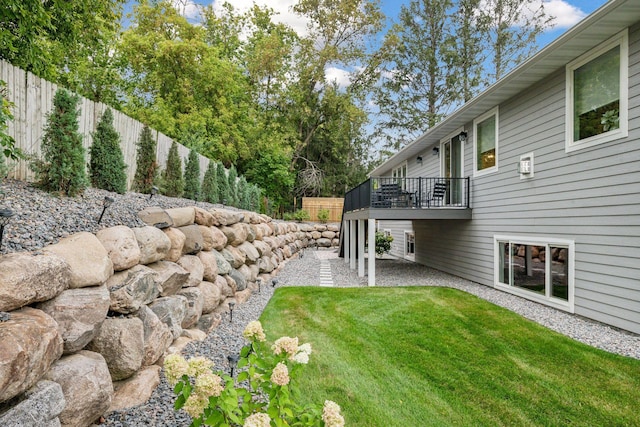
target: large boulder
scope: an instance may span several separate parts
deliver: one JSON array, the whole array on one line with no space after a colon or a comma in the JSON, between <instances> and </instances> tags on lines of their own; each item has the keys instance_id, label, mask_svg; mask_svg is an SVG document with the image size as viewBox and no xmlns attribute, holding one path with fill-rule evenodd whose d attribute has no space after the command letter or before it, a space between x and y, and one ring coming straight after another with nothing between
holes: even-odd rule
<instances>
[{"instance_id":1,"label":"large boulder","mask_svg":"<svg viewBox=\"0 0 640 427\"><path fill-rule=\"evenodd\" d=\"M138 213L138 217L146 224L150 226L162 225L171 226L173 225L173 219L169 216L165 210L159 207L148 207Z\"/></svg>"},{"instance_id":2,"label":"large boulder","mask_svg":"<svg viewBox=\"0 0 640 427\"><path fill-rule=\"evenodd\" d=\"M155 227L150 226L133 228L132 230L135 236L141 252L140 261L139 263L145 265L165 259L172 247L172 242L168 236L161 230Z\"/></svg>"},{"instance_id":3,"label":"large boulder","mask_svg":"<svg viewBox=\"0 0 640 427\"><path fill-rule=\"evenodd\" d=\"M222 301L224 298L221 293L221 289L214 283L218 276L213 278L213 282L207 281L203 281L198 287L200 290L203 297L203 302L202 313L206 314L214 311Z\"/></svg>"},{"instance_id":4,"label":"large boulder","mask_svg":"<svg viewBox=\"0 0 640 427\"><path fill-rule=\"evenodd\" d=\"M262 273L270 273L278 266L272 262L272 255L269 256L264 256L259 259L257 264L259 268L259 272Z\"/></svg>"},{"instance_id":5,"label":"large boulder","mask_svg":"<svg viewBox=\"0 0 640 427\"><path fill-rule=\"evenodd\" d=\"M244 215L240 212L233 211L225 209L210 209L209 211L212 215L214 219L213 225L217 226L226 225L231 225L240 222L244 220Z\"/></svg>"},{"instance_id":6,"label":"large boulder","mask_svg":"<svg viewBox=\"0 0 640 427\"><path fill-rule=\"evenodd\" d=\"M114 394L109 411L117 411L122 410L146 403L149 399L153 392L160 382L160 375L161 367L157 365L144 367L133 376L125 380L114 383Z\"/></svg>"},{"instance_id":7,"label":"large boulder","mask_svg":"<svg viewBox=\"0 0 640 427\"><path fill-rule=\"evenodd\" d=\"M184 296L187 300L187 309L181 325L182 329L188 329L196 325L202 313L204 302L204 298L199 287L187 287L189 288L184 288L177 294Z\"/></svg>"},{"instance_id":8,"label":"large boulder","mask_svg":"<svg viewBox=\"0 0 640 427\"><path fill-rule=\"evenodd\" d=\"M63 341L58 331L56 322L52 317L42 311L28 307L12 312L10 319L0 323L0 402L7 400L31 388L63 353Z\"/></svg>"},{"instance_id":9,"label":"large boulder","mask_svg":"<svg viewBox=\"0 0 640 427\"><path fill-rule=\"evenodd\" d=\"M179 265L189 272L189 278L185 284L183 284L183 287L189 287L198 286L203 279L204 273L204 267L201 260L197 256L191 255L183 255L177 262Z\"/></svg>"},{"instance_id":10,"label":"large boulder","mask_svg":"<svg viewBox=\"0 0 640 427\"><path fill-rule=\"evenodd\" d=\"M261 240L255 240L252 244L258 252L261 257L264 256L270 256L272 251L270 245Z\"/></svg>"},{"instance_id":11,"label":"large boulder","mask_svg":"<svg viewBox=\"0 0 640 427\"><path fill-rule=\"evenodd\" d=\"M321 233L321 236L324 238L329 239L331 240L335 238L336 234L334 231L332 231L326 230Z\"/></svg>"},{"instance_id":12,"label":"large boulder","mask_svg":"<svg viewBox=\"0 0 640 427\"><path fill-rule=\"evenodd\" d=\"M255 264L261 255L253 244L247 241L241 244L237 247L241 252L245 254L246 263L251 264Z\"/></svg>"},{"instance_id":13,"label":"large boulder","mask_svg":"<svg viewBox=\"0 0 640 427\"><path fill-rule=\"evenodd\" d=\"M255 281L255 278L251 269L247 264L240 266L237 270L244 278L247 283Z\"/></svg>"},{"instance_id":14,"label":"large boulder","mask_svg":"<svg viewBox=\"0 0 640 427\"><path fill-rule=\"evenodd\" d=\"M37 307L52 317L57 323L60 334L64 342L64 354L77 352L86 346L97 334L108 312L110 304L110 295L105 285L100 286L66 290L54 299L41 303Z\"/></svg>"},{"instance_id":15,"label":"large boulder","mask_svg":"<svg viewBox=\"0 0 640 427\"><path fill-rule=\"evenodd\" d=\"M217 227L211 227L212 243L212 248L219 251L225 248L227 244L227 238L225 234Z\"/></svg>"},{"instance_id":16,"label":"large boulder","mask_svg":"<svg viewBox=\"0 0 640 427\"><path fill-rule=\"evenodd\" d=\"M230 263L227 260L222 254L221 252L215 250L210 252L215 256L219 275L223 275L227 274L231 271L232 267Z\"/></svg>"},{"instance_id":17,"label":"large boulder","mask_svg":"<svg viewBox=\"0 0 640 427\"><path fill-rule=\"evenodd\" d=\"M318 238L320 239L316 239L316 245L319 247L325 247L327 248L331 247L332 242L330 239L326 238Z\"/></svg>"},{"instance_id":18,"label":"large boulder","mask_svg":"<svg viewBox=\"0 0 640 427\"><path fill-rule=\"evenodd\" d=\"M220 229L225 235L227 238L227 244L230 245L237 246L246 241L248 233L243 223L237 223L230 226L221 226Z\"/></svg>"},{"instance_id":19,"label":"large boulder","mask_svg":"<svg viewBox=\"0 0 640 427\"><path fill-rule=\"evenodd\" d=\"M233 297L235 290L229 283L226 279L227 276L221 276L219 275L216 279L215 284L220 290L221 298L221 302L228 297ZM233 285L235 286L235 282Z\"/></svg>"},{"instance_id":20,"label":"large boulder","mask_svg":"<svg viewBox=\"0 0 640 427\"><path fill-rule=\"evenodd\" d=\"M201 225L197 226L202 237L202 251L211 251L214 247L214 241L213 230L212 232L213 227Z\"/></svg>"},{"instance_id":21,"label":"large boulder","mask_svg":"<svg viewBox=\"0 0 640 427\"><path fill-rule=\"evenodd\" d=\"M42 380L23 394L20 401L16 404L11 406L6 412L0 414L0 425L4 427L47 426L59 426L60 424L58 417L63 410L66 404L63 392L61 387L58 383L46 380Z\"/></svg>"},{"instance_id":22,"label":"large boulder","mask_svg":"<svg viewBox=\"0 0 640 427\"><path fill-rule=\"evenodd\" d=\"M195 211L194 207L185 207L181 208L177 208L165 209L166 213L170 216L173 221L173 227L179 227L194 224L195 218Z\"/></svg>"},{"instance_id":23,"label":"large boulder","mask_svg":"<svg viewBox=\"0 0 640 427\"><path fill-rule=\"evenodd\" d=\"M246 289L247 285L247 280L245 276L239 271L233 268L229 275L235 282L236 284L236 291L242 291Z\"/></svg>"},{"instance_id":24,"label":"large boulder","mask_svg":"<svg viewBox=\"0 0 640 427\"><path fill-rule=\"evenodd\" d=\"M332 231L336 233L338 233L340 230L340 225L338 224L327 224L327 226L326 226L328 231Z\"/></svg>"},{"instance_id":25,"label":"large boulder","mask_svg":"<svg viewBox=\"0 0 640 427\"><path fill-rule=\"evenodd\" d=\"M163 261L159 261L146 266L156 271L156 281L162 297L176 294L185 284L189 278L189 272L175 262Z\"/></svg>"},{"instance_id":26,"label":"large boulder","mask_svg":"<svg viewBox=\"0 0 640 427\"><path fill-rule=\"evenodd\" d=\"M169 238L171 246L164 259L168 261L177 262L183 254L183 250L186 240L186 236L179 229L172 227L162 230L165 235Z\"/></svg>"},{"instance_id":27,"label":"large boulder","mask_svg":"<svg viewBox=\"0 0 640 427\"><path fill-rule=\"evenodd\" d=\"M179 230L185 235L186 239L183 248L183 254L195 254L199 252L203 249L204 244L202 235L200 231L200 226L196 225L189 225L187 226L179 227Z\"/></svg>"},{"instance_id":28,"label":"large boulder","mask_svg":"<svg viewBox=\"0 0 640 427\"><path fill-rule=\"evenodd\" d=\"M220 252L223 256L229 263L233 268L237 268L246 263L246 255L241 251L233 246L229 245Z\"/></svg>"},{"instance_id":29,"label":"large boulder","mask_svg":"<svg viewBox=\"0 0 640 427\"><path fill-rule=\"evenodd\" d=\"M45 378L60 384L66 404L59 416L62 426L77 427L86 427L103 414L109 408L113 394L112 382L106 362L102 355L94 352L84 350L77 353L66 356L54 363Z\"/></svg>"},{"instance_id":30,"label":"large boulder","mask_svg":"<svg viewBox=\"0 0 640 427\"><path fill-rule=\"evenodd\" d=\"M42 252L56 254L64 259L71 268L71 279L69 284L69 288L77 288L100 285L104 283L114 272L112 262L105 248L94 234L87 232L81 232L62 239L56 244L45 247Z\"/></svg>"},{"instance_id":31,"label":"large boulder","mask_svg":"<svg viewBox=\"0 0 640 427\"><path fill-rule=\"evenodd\" d=\"M106 283L108 289L110 294L111 303L110 308L114 312L126 314L132 313L138 310L142 305L147 304L154 300L160 293L156 280L156 274L154 270L141 264L134 267L125 271L115 273Z\"/></svg>"},{"instance_id":32,"label":"large boulder","mask_svg":"<svg viewBox=\"0 0 640 427\"><path fill-rule=\"evenodd\" d=\"M211 252L206 252L204 251L197 254L198 257L202 263L204 268L203 276L203 280L213 281L218 274L218 270L217 259L215 255Z\"/></svg>"},{"instance_id":33,"label":"large boulder","mask_svg":"<svg viewBox=\"0 0 640 427\"><path fill-rule=\"evenodd\" d=\"M130 377L141 367L144 356L144 330L142 321L136 317L127 318L125 317L118 317L116 318L106 318L99 332L93 340L87 345L87 350L94 351L101 354L104 358L109 369L111 377L114 381L121 380Z\"/></svg>"},{"instance_id":34,"label":"large boulder","mask_svg":"<svg viewBox=\"0 0 640 427\"><path fill-rule=\"evenodd\" d=\"M54 254L37 255L30 253L15 253L0 257L0 306L0 311L10 311L36 302L43 301L53 298L67 288L71 280L71 269L64 259Z\"/></svg>"},{"instance_id":35,"label":"large boulder","mask_svg":"<svg viewBox=\"0 0 640 427\"><path fill-rule=\"evenodd\" d=\"M158 317L160 321L167 325L172 333L174 340L181 336L182 332L182 327L181 325L187 311L188 305L187 299L181 295L172 295L174 296L162 297L157 299L148 306Z\"/></svg>"},{"instance_id":36,"label":"large boulder","mask_svg":"<svg viewBox=\"0 0 640 427\"><path fill-rule=\"evenodd\" d=\"M121 271L132 267L140 262L141 254L140 248L133 230L125 226L121 225L99 230L95 235L105 248L112 263L115 271Z\"/></svg>"},{"instance_id":37,"label":"large boulder","mask_svg":"<svg viewBox=\"0 0 640 427\"><path fill-rule=\"evenodd\" d=\"M195 208L195 224L205 226L212 226L214 223L214 219L213 215L209 212L203 209L196 207Z\"/></svg>"},{"instance_id":38,"label":"large boulder","mask_svg":"<svg viewBox=\"0 0 640 427\"><path fill-rule=\"evenodd\" d=\"M142 306L136 314L143 324L144 340L144 354L142 364L144 366L152 365L160 358L169 347L173 341L173 334L167 325L161 322L157 315L147 306Z\"/></svg>"},{"instance_id":39,"label":"large boulder","mask_svg":"<svg viewBox=\"0 0 640 427\"><path fill-rule=\"evenodd\" d=\"M203 314L198 322L197 327L200 330L208 334L214 329L218 327L221 322L221 315L215 311L211 313Z\"/></svg>"}]
</instances>

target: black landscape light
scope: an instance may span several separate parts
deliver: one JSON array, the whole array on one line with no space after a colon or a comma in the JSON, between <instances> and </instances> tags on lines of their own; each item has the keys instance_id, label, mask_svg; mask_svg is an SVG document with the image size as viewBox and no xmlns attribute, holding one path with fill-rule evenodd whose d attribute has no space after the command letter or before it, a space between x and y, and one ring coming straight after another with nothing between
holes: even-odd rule
<instances>
[{"instance_id":1,"label":"black landscape light","mask_svg":"<svg viewBox=\"0 0 640 427\"><path fill-rule=\"evenodd\" d=\"M230 315L230 323L232 322L233 312L233 310L235 306L235 302L229 302L228 307L229 305Z\"/></svg>"},{"instance_id":2,"label":"black landscape light","mask_svg":"<svg viewBox=\"0 0 640 427\"><path fill-rule=\"evenodd\" d=\"M7 225L11 218L14 214L12 210L8 209L0 209L0 249L1 249L4 227Z\"/></svg>"},{"instance_id":3,"label":"black landscape light","mask_svg":"<svg viewBox=\"0 0 640 427\"><path fill-rule=\"evenodd\" d=\"M231 354L233 355L228 355L227 358L229 364L230 370L230 376L233 377L234 369L239 360L239 356L235 354Z\"/></svg>"},{"instance_id":4,"label":"black landscape light","mask_svg":"<svg viewBox=\"0 0 640 427\"><path fill-rule=\"evenodd\" d=\"M302 248L299 255L299 258L302 259L304 255L304 248Z\"/></svg>"},{"instance_id":5,"label":"black landscape light","mask_svg":"<svg viewBox=\"0 0 640 427\"><path fill-rule=\"evenodd\" d=\"M272 278L272 287L276 287L276 286L278 283L278 279L274 278L273 280Z\"/></svg>"},{"instance_id":6,"label":"black landscape light","mask_svg":"<svg viewBox=\"0 0 640 427\"><path fill-rule=\"evenodd\" d=\"M152 186L149 200L150 199L159 192L159 190L157 186Z\"/></svg>"},{"instance_id":7,"label":"black landscape light","mask_svg":"<svg viewBox=\"0 0 640 427\"><path fill-rule=\"evenodd\" d=\"M258 289L258 293L262 292L261 291L261 284L262 280L261 278L257 278L256 283L257 281Z\"/></svg>"},{"instance_id":8,"label":"black landscape light","mask_svg":"<svg viewBox=\"0 0 640 427\"><path fill-rule=\"evenodd\" d=\"M98 224L100 224L101 221L106 210L114 201L114 199L110 197L106 196L103 201L103 209L98 220Z\"/></svg>"}]
</instances>

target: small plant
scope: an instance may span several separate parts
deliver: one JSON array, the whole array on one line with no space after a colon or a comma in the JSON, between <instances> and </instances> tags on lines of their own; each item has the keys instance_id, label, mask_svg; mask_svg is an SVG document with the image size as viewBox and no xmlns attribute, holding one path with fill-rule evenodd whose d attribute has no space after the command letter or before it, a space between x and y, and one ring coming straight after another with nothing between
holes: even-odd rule
<instances>
[{"instance_id":1,"label":"small plant","mask_svg":"<svg viewBox=\"0 0 640 427\"><path fill-rule=\"evenodd\" d=\"M133 182L132 189L141 193L149 194L156 181L158 172L158 164L156 158L157 145L152 135L150 128L145 125L142 130L137 145L136 170Z\"/></svg>"},{"instance_id":2,"label":"small plant","mask_svg":"<svg viewBox=\"0 0 640 427\"><path fill-rule=\"evenodd\" d=\"M386 253L389 253L391 249L391 243L393 242L393 238L390 234L388 235L383 232L376 231L375 236L375 251L378 256L381 256Z\"/></svg>"},{"instance_id":3,"label":"small plant","mask_svg":"<svg viewBox=\"0 0 640 427\"><path fill-rule=\"evenodd\" d=\"M603 131L607 131L619 128L619 114L618 110L609 110L602 114L601 121L602 126L603 124Z\"/></svg>"},{"instance_id":4,"label":"small plant","mask_svg":"<svg viewBox=\"0 0 640 427\"><path fill-rule=\"evenodd\" d=\"M184 179L185 183L184 192L184 197L193 200L197 200L200 196L200 167L198 153L193 149L191 149L189 155L186 165Z\"/></svg>"},{"instance_id":5,"label":"small plant","mask_svg":"<svg viewBox=\"0 0 640 427\"><path fill-rule=\"evenodd\" d=\"M4 160L5 157L14 160L23 159L24 157L23 153L16 147L14 138L7 134L8 122L13 120L12 108L13 108L14 104L8 100L6 84L4 81L0 80L0 99L1 97L0 111L0 168L7 166ZM5 176L6 172L0 169L1 178Z\"/></svg>"},{"instance_id":6,"label":"small plant","mask_svg":"<svg viewBox=\"0 0 640 427\"><path fill-rule=\"evenodd\" d=\"M328 222L330 215L330 211L327 209L323 209L319 210L317 215L318 219L321 223L325 223Z\"/></svg>"},{"instance_id":7,"label":"small plant","mask_svg":"<svg viewBox=\"0 0 640 427\"><path fill-rule=\"evenodd\" d=\"M184 182L182 170L182 163L178 151L177 144L174 140L168 154L166 167L162 177L162 193L170 197L181 197L184 191Z\"/></svg>"},{"instance_id":8,"label":"small plant","mask_svg":"<svg viewBox=\"0 0 640 427\"><path fill-rule=\"evenodd\" d=\"M58 192L68 196L74 196L83 191L88 185L85 164L84 149L82 145L82 136L78 131L78 121L79 111L77 105L80 98L63 89L59 89L54 95L53 110L47 114L47 124L44 131L41 148L44 160L36 159L31 166L36 173L39 184L45 191Z\"/></svg>"},{"instance_id":9,"label":"small plant","mask_svg":"<svg viewBox=\"0 0 640 427\"><path fill-rule=\"evenodd\" d=\"M290 212L287 212L283 213L283 220L286 221L293 221L294 219L294 213Z\"/></svg>"},{"instance_id":10,"label":"small plant","mask_svg":"<svg viewBox=\"0 0 640 427\"><path fill-rule=\"evenodd\" d=\"M296 211L295 211L293 215L294 220L298 222L308 221L310 219L310 215L306 210L300 209Z\"/></svg>"},{"instance_id":11,"label":"small plant","mask_svg":"<svg viewBox=\"0 0 640 427\"><path fill-rule=\"evenodd\" d=\"M92 135L93 141L90 151L90 161L89 166L91 182L94 187L122 194L126 193L127 185L127 177L125 171L126 166L120 144L120 137L113 125L113 114L111 109L106 109L101 118L96 130Z\"/></svg>"},{"instance_id":12,"label":"small plant","mask_svg":"<svg viewBox=\"0 0 640 427\"><path fill-rule=\"evenodd\" d=\"M308 363L312 351L310 343L298 345L298 338L280 337L269 349L260 321L251 321L242 334L250 342L241 349L237 366L241 370L235 379L221 371L213 371L213 362L203 357L196 357L186 361L181 355L173 354L166 357L164 364L167 381L173 386L177 398L174 406L176 410L183 408L193 419L192 425L263 427L272 426L315 426L344 427L344 419L340 413L340 407L334 402L326 400L322 408L318 405L300 406L295 400L297 392L294 381L301 368Z\"/></svg>"}]
</instances>

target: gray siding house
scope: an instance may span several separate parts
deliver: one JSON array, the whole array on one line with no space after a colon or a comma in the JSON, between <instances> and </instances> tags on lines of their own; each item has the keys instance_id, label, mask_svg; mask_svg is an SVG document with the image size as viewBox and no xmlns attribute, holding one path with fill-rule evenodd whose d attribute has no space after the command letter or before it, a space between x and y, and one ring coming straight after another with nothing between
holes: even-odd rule
<instances>
[{"instance_id":1,"label":"gray siding house","mask_svg":"<svg viewBox=\"0 0 640 427\"><path fill-rule=\"evenodd\" d=\"M385 230L395 236L394 254L464 278L626 330L640 334L640 0L611 0L583 21L375 169L368 180L346 194L344 215L345 259L375 286L374 229ZM365 237L369 243L369 259L364 257Z\"/></svg>"}]
</instances>

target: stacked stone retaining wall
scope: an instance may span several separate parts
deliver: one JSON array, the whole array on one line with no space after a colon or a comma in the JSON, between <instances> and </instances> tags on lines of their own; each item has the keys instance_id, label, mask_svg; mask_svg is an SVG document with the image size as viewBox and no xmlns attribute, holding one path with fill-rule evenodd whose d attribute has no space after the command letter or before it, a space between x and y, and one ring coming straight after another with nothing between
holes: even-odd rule
<instances>
[{"instance_id":1,"label":"stacked stone retaining wall","mask_svg":"<svg viewBox=\"0 0 640 427\"><path fill-rule=\"evenodd\" d=\"M134 228L118 226L103 229L94 234L83 231L37 251L0 256L0 425L7 427L30 425L53 426L88 426L105 413L138 403L134 396L145 401L159 382L160 368L165 354L180 351L191 339L202 339L218 326L231 301L240 304L248 299L261 279L264 284L279 271L285 261L307 247L338 246L339 226L274 221L265 215L221 209L206 210L195 207L169 209L147 208L138 215L148 226Z\"/></svg>"}]
</instances>

